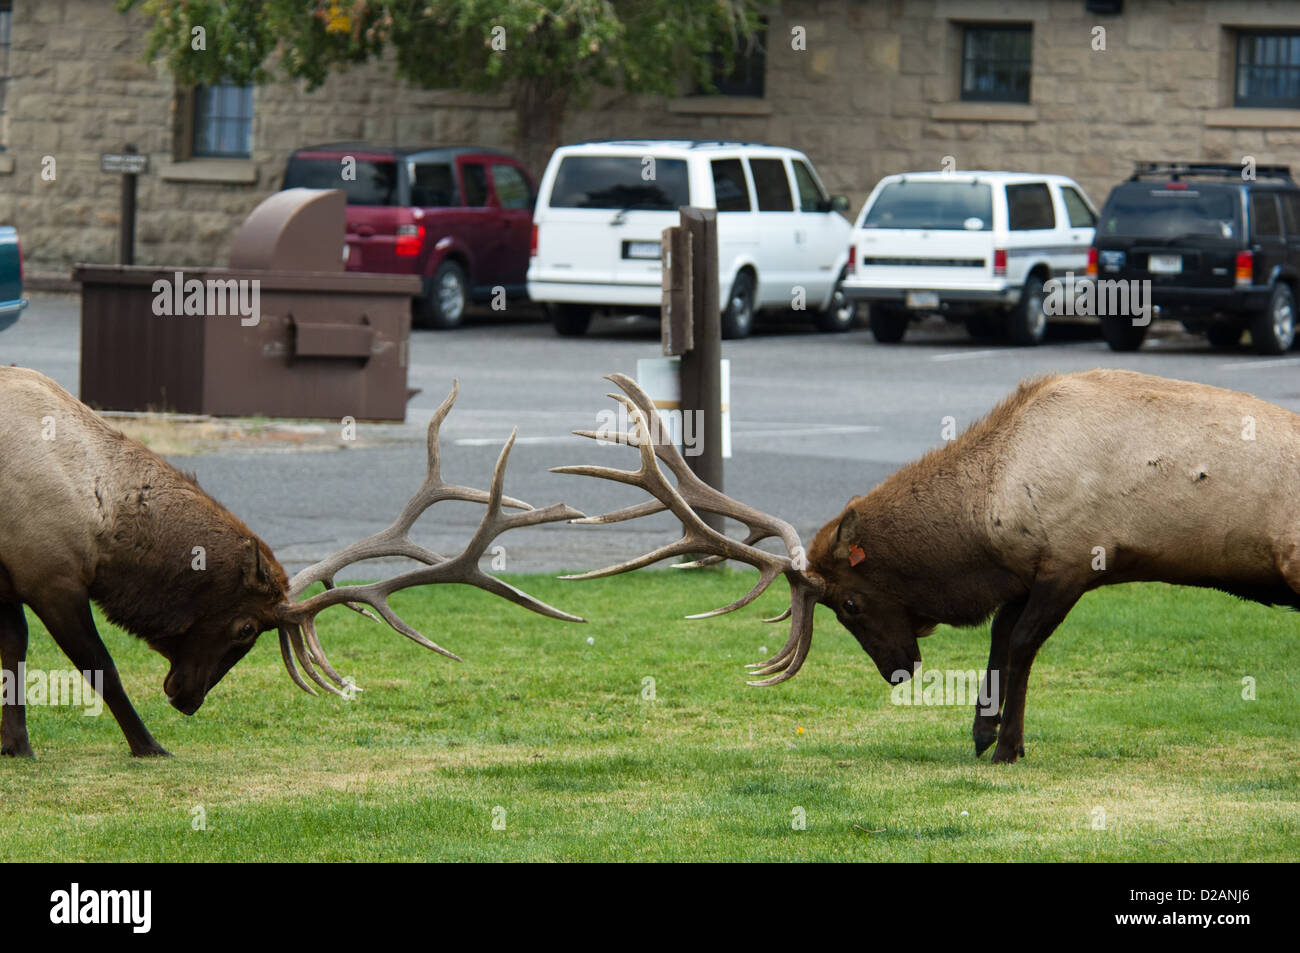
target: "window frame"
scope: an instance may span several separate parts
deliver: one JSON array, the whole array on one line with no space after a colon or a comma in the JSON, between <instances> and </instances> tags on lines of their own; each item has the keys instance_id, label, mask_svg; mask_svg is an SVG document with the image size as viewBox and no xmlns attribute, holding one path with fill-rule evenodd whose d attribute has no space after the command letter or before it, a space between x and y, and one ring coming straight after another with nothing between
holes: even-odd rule
<instances>
[{"instance_id":1,"label":"window frame","mask_svg":"<svg viewBox=\"0 0 1300 953\"><path fill-rule=\"evenodd\" d=\"M733 49L731 67L727 70L724 50L716 47L711 56L712 90L701 90L701 92L722 96L738 98L765 99L767 62L766 60L768 23L767 17L762 17L756 30L743 39L744 49Z\"/></svg>"},{"instance_id":2,"label":"window frame","mask_svg":"<svg viewBox=\"0 0 1300 953\"><path fill-rule=\"evenodd\" d=\"M248 159L252 158L253 136L253 121L255 113L254 86L229 83L221 83L213 86L198 85L192 89L191 116L191 126L189 132L189 157L196 159ZM214 120L217 124L232 122L246 124L244 139L247 151L226 151L200 148L201 138ZM215 90L241 89L241 105L247 102L247 114L204 116L203 112L207 94Z\"/></svg>"},{"instance_id":3,"label":"window frame","mask_svg":"<svg viewBox=\"0 0 1300 953\"><path fill-rule=\"evenodd\" d=\"M6 151L8 142L8 85L11 78L9 67L12 42L12 0L0 0L0 152Z\"/></svg>"},{"instance_id":4,"label":"window frame","mask_svg":"<svg viewBox=\"0 0 1300 953\"><path fill-rule=\"evenodd\" d=\"M1078 189L1070 185L1060 184L1059 189L1063 206L1066 214L1066 220L1070 228L1095 228L1098 220L1098 213L1094 211ZM1077 198L1081 209L1087 213L1091 221L1085 224L1075 224L1067 193L1072 194Z\"/></svg>"},{"instance_id":5,"label":"window frame","mask_svg":"<svg viewBox=\"0 0 1300 953\"><path fill-rule=\"evenodd\" d=\"M964 24L962 28L962 46L960 66L960 100L968 102L1019 103L1031 103L1033 79L1033 24ZM971 41L974 34L1024 34L1028 41L1028 52L1025 58L997 59L990 57L979 57L986 65L1023 64L1026 77L1026 86L1023 93L999 89L990 91L969 87L967 82L968 64L977 59L971 52Z\"/></svg>"},{"instance_id":6,"label":"window frame","mask_svg":"<svg viewBox=\"0 0 1300 953\"><path fill-rule=\"evenodd\" d=\"M742 157L738 156L723 156L709 159L710 179L714 189L714 206L717 214L750 214L756 212L757 200L752 187L750 174ZM717 190L717 177L715 169L720 163L735 163L740 172L740 181L744 186L744 198L746 205L744 209L736 208L721 209L719 205Z\"/></svg>"},{"instance_id":7,"label":"window frame","mask_svg":"<svg viewBox=\"0 0 1300 953\"><path fill-rule=\"evenodd\" d=\"M794 192L791 186L790 174L783 156L748 156L749 172L754 188L755 210L761 213L793 213L796 209ZM775 166L781 173L780 184L784 186L784 195L785 207L766 207L759 175L756 171L756 162L759 168L767 170ZM775 186L778 182L773 175L765 184ZM762 175L769 176L766 170Z\"/></svg>"},{"instance_id":8,"label":"window frame","mask_svg":"<svg viewBox=\"0 0 1300 953\"><path fill-rule=\"evenodd\" d=\"M1040 182L1016 182L1004 184L1004 192L1007 209L1007 228L1008 232L1017 231L1042 231L1055 230L1058 226L1055 204L1052 199L1051 188L1046 181ZM1041 189L1046 196L1046 208L1051 211L1052 221L1049 225L1037 225L1033 227L1023 226L1016 226L1013 214L1012 189Z\"/></svg>"},{"instance_id":9,"label":"window frame","mask_svg":"<svg viewBox=\"0 0 1300 953\"><path fill-rule=\"evenodd\" d=\"M1300 109L1300 77L1295 80L1297 91L1294 97L1247 94L1242 94L1242 75L1244 70L1289 71L1294 78L1300 76L1300 30L1236 30L1233 70L1233 107L1238 108L1271 108ZM1244 64L1242 57L1244 45L1250 41L1271 38L1291 40L1295 58L1294 63L1282 64Z\"/></svg>"},{"instance_id":10,"label":"window frame","mask_svg":"<svg viewBox=\"0 0 1300 953\"><path fill-rule=\"evenodd\" d=\"M492 163L490 171L492 192L498 206L508 210L532 210L536 202L534 190L527 176L521 168L513 163L496 161ZM507 205L501 195L497 177L498 171L505 169L518 176L520 182L523 186L527 204L523 206L515 206Z\"/></svg>"}]
</instances>

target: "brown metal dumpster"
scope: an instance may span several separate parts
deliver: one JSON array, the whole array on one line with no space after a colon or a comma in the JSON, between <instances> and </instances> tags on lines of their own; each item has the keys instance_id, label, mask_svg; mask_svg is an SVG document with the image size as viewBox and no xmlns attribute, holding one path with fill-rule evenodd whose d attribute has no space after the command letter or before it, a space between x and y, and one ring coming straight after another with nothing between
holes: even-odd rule
<instances>
[{"instance_id":1,"label":"brown metal dumpster","mask_svg":"<svg viewBox=\"0 0 1300 953\"><path fill-rule=\"evenodd\" d=\"M411 296L420 292L420 281L414 276L344 272L342 259L345 203L343 191L295 189L274 194L250 214L233 239L229 268L78 265L73 274L82 286L81 400L106 410L159 410L217 415L398 420L405 419Z\"/></svg>"}]
</instances>

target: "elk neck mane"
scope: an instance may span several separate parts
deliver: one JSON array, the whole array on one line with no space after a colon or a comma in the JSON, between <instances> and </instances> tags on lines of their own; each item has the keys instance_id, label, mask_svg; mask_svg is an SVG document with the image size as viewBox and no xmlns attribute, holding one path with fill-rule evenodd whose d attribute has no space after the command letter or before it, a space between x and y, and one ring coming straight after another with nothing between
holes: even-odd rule
<instances>
[{"instance_id":1,"label":"elk neck mane","mask_svg":"<svg viewBox=\"0 0 1300 953\"><path fill-rule=\"evenodd\" d=\"M89 592L113 624L151 641L183 633L201 616L235 600L244 580L244 569L252 555L249 542L258 547L272 585L287 589L287 578L272 554L244 523L200 488L194 474L181 471L135 440L104 424L105 455L115 462L112 481L98 497L103 517L98 535L102 554Z\"/></svg>"}]
</instances>

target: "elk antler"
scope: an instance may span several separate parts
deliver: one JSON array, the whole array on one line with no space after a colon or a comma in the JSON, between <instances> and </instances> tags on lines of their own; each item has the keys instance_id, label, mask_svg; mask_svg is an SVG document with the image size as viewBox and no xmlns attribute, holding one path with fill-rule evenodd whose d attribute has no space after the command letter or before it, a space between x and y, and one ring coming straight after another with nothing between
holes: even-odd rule
<instances>
[{"instance_id":1,"label":"elk antler","mask_svg":"<svg viewBox=\"0 0 1300 953\"><path fill-rule=\"evenodd\" d=\"M438 583L461 583L476 586L540 614L567 621L584 622L582 618L561 611L479 569L478 563L491 541L512 528L582 518L582 513L560 502L539 510L502 493L508 457L516 436L512 431L496 462L489 492L445 483L440 474L439 429L459 394L457 381L430 421L427 436L427 472L424 482L389 528L349 545L295 575L290 582L287 601L281 606L279 632L282 655L288 672L298 686L313 695L317 694L301 677L294 663L294 655L315 684L337 695L347 684L330 665L315 631L315 616L329 606L341 604L370 618L377 618L357 604L369 605L395 630L420 645L458 661L458 656L424 637L396 614L388 604L388 598L398 590ZM487 504L486 510L472 539L459 555L447 558L414 543L408 535L413 525L428 508L445 499ZM362 560L392 556L411 558L424 566L372 584L336 587L333 579L343 568ZM322 582L327 590L299 603L298 598L316 582ZM502 506L520 509L522 513L505 515ZM334 684L324 681L315 668L319 667Z\"/></svg>"},{"instance_id":2,"label":"elk antler","mask_svg":"<svg viewBox=\"0 0 1300 953\"><path fill-rule=\"evenodd\" d=\"M655 439L661 431L653 402L632 379L619 373L606 377L626 393L607 395L623 404L631 414L634 433L609 434L595 431L574 431L576 435L632 445L640 449L641 466L633 472L598 466L570 466L553 468L552 472L591 476L640 487L656 498L603 515L573 519L574 523L601 524L620 522L668 510L680 520L684 529L681 539L630 561L562 579L598 578L638 569L673 556L704 553L705 557L692 562L675 564L675 568L693 568L730 559L743 561L759 569L759 582L744 596L725 607L687 617L693 619L708 618L734 611L756 600L780 574L786 576L791 592L790 608L767 623L791 619L791 632L783 649L766 661L749 665L752 675L772 677L748 683L757 686L777 684L795 675L807 657L812 635L813 610L823 587L820 581L804 572L807 563L796 531L790 524L737 501L709 486L695 475L672 442ZM735 519L747 526L748 534L743 541L733 539L705 525L698 512L708 512ZM783 557L754 547L757 542L774 536L781 539L788 553ZM677 479L675 488L658 466L661 460Z\"/></svg>"}]
</instances>

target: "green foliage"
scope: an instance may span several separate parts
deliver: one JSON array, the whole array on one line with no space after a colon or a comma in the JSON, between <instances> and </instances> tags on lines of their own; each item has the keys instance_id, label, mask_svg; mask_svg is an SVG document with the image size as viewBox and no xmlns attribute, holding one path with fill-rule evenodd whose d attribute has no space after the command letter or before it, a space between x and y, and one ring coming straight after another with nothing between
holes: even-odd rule
<instances>
[{"instance_id":1,"label":"green foliage","mask_svg":"<svg viewBox=\"0 0 1300 953\"><path fill-rule=\"evenodd\" d=\"M1025 760L1006 767L973 758L969 707L896 707L875 668L828 611L820 609L814 654L797 678L772 690L745 687L741 665L776 651L786 633L757 620L780 609L781 593L770 592L750 608L703 623L680 616L724 603L746 589L753 574L662 571L580 583L531 576L510 579L541 598L592 619L591 625L558 624L464 586L439 586L397 594L394 609L467 661L453 664L342 608L321 618L321 635L336 667L367 689L355 702L305 696L290 684L270 634L231 672L192 719L172 711L159 691L167 664L143 644L99 622L137 709L173 759L133 761L110 714L88 719L74 708L32 708L27 715L36 761L0 759L0 861L496 860L1293 860L1300 855L1300 783L1295 756L1300 737L1300 641L1295 614L1239 602L1221 594L1155 585L1122 586L1088 594L1039 654L1030 683ZM986 629L940 630L922 643L927 667L982 669L989 647ZM55 670L68 664L31 616L31 666ZM1242 699L1244 676L1256 679L1257 699ZM804 809L806 829L794 829L795 807ZM492 828L495 808L503 808L504 828ZM200 806L208 829L194 829Z\"/></svg>"},{"instance_id":2,"label":"green foliage","mask_svg":"<svg viewBox=\"0 0 1300 953\"><path fill-rule=\"evenodd\" d=\"M759 0L391 0L118 0L118 10L137 9L152 19L146 56L161 56L181 81L191 83L264 82L277 72L318 87L331 71L378 57L391 50L400 75L421 86L486 91L514 82L560 78L570 95L579 95L593 84L621 85L632 91L674 93L688 78L707 85L711 78L711 53L735 45L725 40L749 36L758 25ZM196 28L203 30L205 49L196 49Z\"/></svg>"}]
</instances>

